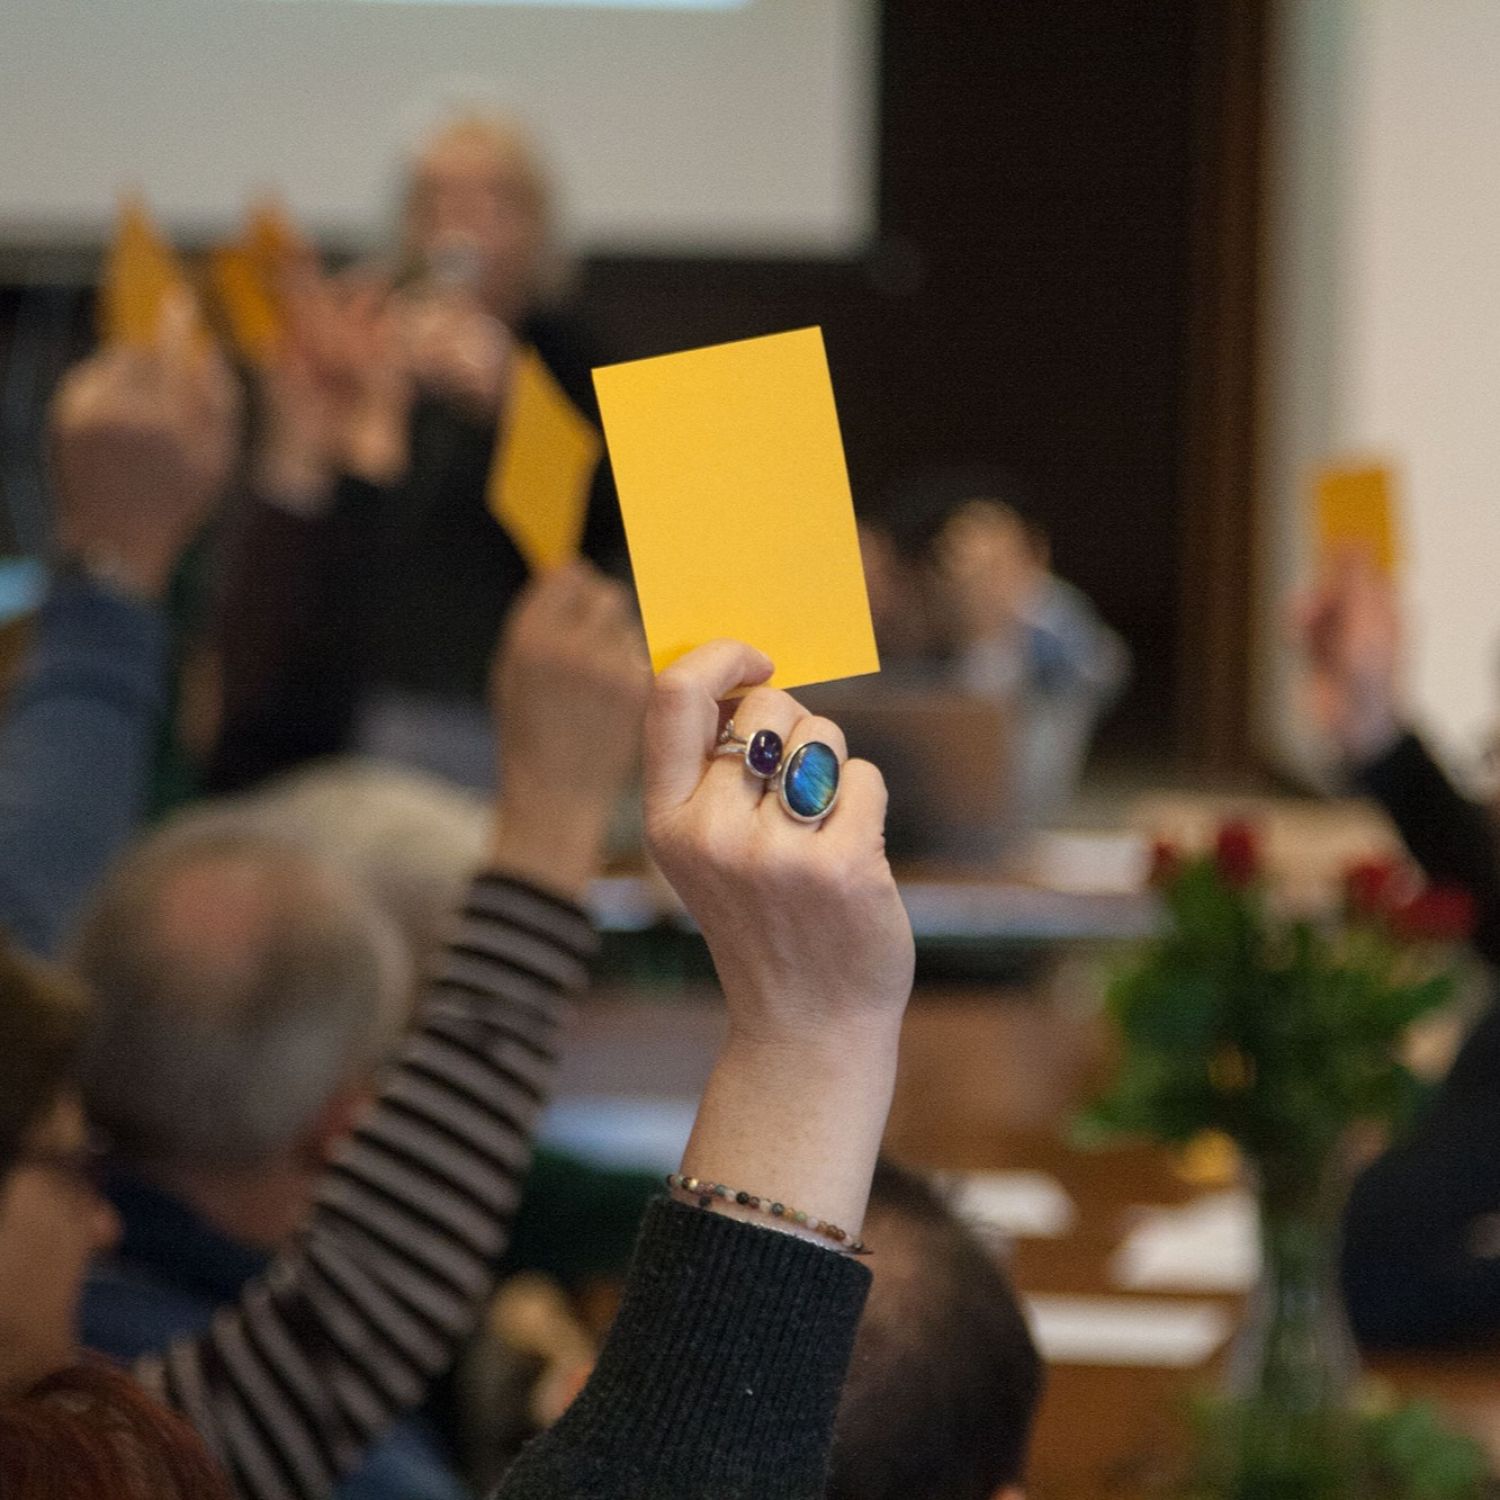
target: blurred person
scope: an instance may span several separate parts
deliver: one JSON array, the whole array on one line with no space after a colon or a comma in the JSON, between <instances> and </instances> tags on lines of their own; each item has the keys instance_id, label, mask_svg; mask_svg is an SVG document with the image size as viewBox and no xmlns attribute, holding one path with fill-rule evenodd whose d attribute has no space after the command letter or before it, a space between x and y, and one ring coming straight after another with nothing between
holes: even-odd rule
<instances>
[{"instance_id":1,"label":"blurred person","mask_svg":"<svg viewBox=\"0 0 1500 1500\"><path fill-rule=\"evenodd\" d=\"M186 1414L246 1496L323 1495L448 1363L477 1313L508 1232L535 1122L545 1098L564 993L582 983L593 934L576 902L598 860L608 809L630 771L646 671L642 648L620 591L575 568L554 576L512 623L513 648L496 683L517 745L510 798L497 804L485 864L378 1103L319 1183L318 1196L297 1236L205 1333L143 1357L134 1368L142 1385ZM0 746L0 887L6 913L36 914L50 933L63 930L54 903L87 892L112 846L127 834L143 802L148 743L168 666L158 635L133 623L153 618L151 601L125 592L89 613L33 699L19 704ZM110 454L109 466L73 465L80 482L62 487L120 544L123 557L149 559L163 576L169 547L146 543L162 531L179 536L178 490L162 482L192 470L162 464L189 451L172 402L147 410L119 442L112 404L101 419L59 427L62 456ZM78 1232L94 1244L117 1232L91 1195L38 1200L29 1171L16 1249L31 1258L0 1290L19 1309L5 1326L25 1323L24 1301L71 1306L75 1287L65 1255L39 1269L32 1208L78 1207ZM32 1381L49 1379L63 1342L49 1326L44 1357L21 1341L14 1357L24 1368L5 1393L23 1398ZM40 1409L23 1401L10 1430L32 1432ZM71 1076L66 1085L71 1118L82 1121ZM58 724L77 734L69 745L47 735ZM207 932L229 912L201 913ZM595 737L601 722L615 727L602 746ZM117 503L89 513L100 492ZM72 1177L91 1162L74 1152ZM110 367L105 355L80 378Z\"/></svg>"},{"instance_id":2,"label":"blurred person","mask_svg":"<svg viewBox=\"0 0 1500 1500\"><path fill-rule=\"evenodd\" d=\"M348 1134L407 1015L413 970L433 932L412 940L354 874L356 862L317 857L312 831L250 805L186 815L150 837L114 871L94 902L73 956L101 1007L83 1078L88 1108L115 1144L106 1187L125 1227L123 1243L90 1279L83 1333L89 1346L125 1361L211 1328L217 1310L237 1297L295 1237L337 1147ZM547 811L545 873L594 866L615 793L632 766L632 722L647 671L622 590L578 568L539 583L516 615L496 668L497 708L510 725L511 796L497 817L541 846L530 798ZM464 1493L435 1430L413 1418L390 1433L337 1491L344 1497L451 1497ZM384 1193L419 1185L408 1150L392 1135L375 1182ZM485 1233L466 1186L443 1213L468 1237ZM478 951L530 972L521 947L506 955L490 935ZM579 715L615 742L610 753L591 751ZM366 1212L355 1223L385 1241L387 1215ZM519 1174L512 1180L506 1218L513 1217ZM534 1088L533 1066L515 1084Z\"/></svg>"},{"instance_id":3,"label":"blurred person","mask_svg":"<svg viewBox=\"0 0 1500 1500\"><path fill-rule=\"evenodd\" d=\"M675 1191L649 1212L620 1312L589 1382L561 1422L528 1449L496 1491L497 1500L664 1500L734 1492L789 1500L821 1491L839 1393L870 1275L854 1256L894 1081L897 1044L915 962L911 932L883 851L884 788L872 766L845 759L840 731L763 684L773 665L751 649L723 641L694 653L658 678L648 732L646 813L655 853L704 931L726 992L729 1034L704 1093ZM456 1043L458 1017L479 1028L471 991L446 990L332 1179L355 1197L333 1191L322 1199L301 1243L198 1342L176 1346L156 1377L240 1462L268 1443L267 1467L235 1470L246 1494L323 1494L328 1443L354 1438L344 1425L400 1402L382 1388L403 1366L383 1356L441 1325L462 1255L440 1277L426 1255L435 1237L457 1256L464 1234L405 1218L404 1193L390 1187L381 1213L397 1217L383 1232L359 1213L359 1185L383 1180L375 1147L399 1122L390 1112L425 1046L427 1068ZM789 752L818 742L815 808L799 823L740 766L716 754L723 700L742 688L745 721L782 733ZM67 1281L67 1266L37 1251L34 1198L17 1220L13 1165L0 1204L0 1232L33 1247L24 1277L0 1280L0 1308L24 1329L23 1303ZM67 1342L35 1337L6 1344L13 1365L0 1423L31 1418ZM428 1183L427 1215L457 1211L439 1186L494 1159L466 1135L446 1138L450 1172ZM157 1434L122 1434L120 1460L136 1475L165 1459ZM776 1194L776 1200L704 1190L709 1169ZM403 1319L372 1318L364 1274L397 1298ZM464 1053L473 1083L494 1066L475 1029ZM67 1089L67 1062L59 1059L29 1110ZM470 923L508 888L480 883L470 901ZM0 1442L0 1484L14 1474L16 1450ZM475 963L477 930L449 958ZM113 1234L107 1217L92 1224L95 1242ZM70 1201L81 1227L92 1199ZM532 922L544 920L540 891L532 894ZM146 1494L213 1493L208 1485ZM393 1232L383 1253L365 1238ZM25 1076L7 1052L8 1079ZM345 1316L329 1323L333 1297Z\"/></svg>"},{"instance_id":4,"label":"blurred person","mask_svg":"<svg viewBox=\"0 0 1500 1500\"><path fill-rule=\"evenodd\" d=\"M156 1402L124 1372L76 1360L76 1301L88 1258L117 1240L120 1224L95 1187L93 1162L73 1073L88 1023L89 1007L76 984L0 942L0 1492L33 1500L75 1500L86 1495L124 1500L228 1500L229 1486L188 1423Z\"/></svg>"},{"instance_id":5,"label":"blurred person","mask_svg":"<svg viewBox=\"0 0 1500 1500\"><path fill-rule=\"evenodd\" d=\"M1352 1325L1362 1344L1378 1347L1438 1347L1484 1343L1500 1331L1500 1093L1500 1014L1492 999L1408 1137L1394 1144L1357 1178L1345 1213L1342 1258L1343 1287ZM1305 660L1307 709L1351 785L1385 808L1428 880L1465 889L1474 900L1474 947L1492 969L1500 960L1500 853L1493 813L1458 791L1414 730L1400 690L1401 618L1393 584L1362 554L1353 551L1332 560L1296 613L1296 635Z\"/></svg>"},{"instance_id":6,"label":"blurred person","mask_svg":"<svg viewBox=\"0 0 1500 1500\"><path fill-rule=\"evenodd\" d=\"M1420 737L1401 689L1402 624L1394 584L1357 550L1331 560L1296 612L1295 631L1305 665L1305 700L1311 721L1333 753L1347 783L1376 802L1390 816L1408 849L1432 883L1460 887L1472 896L1475 912L1474 948L1492 965L1500 965L1500 851L1493 811L1461 794Z\"/></svg>"},{"instance_id":7,"label":"blurred person","mask_svg":"<svg viewBox=\"0 0 1500 1500\"><path fill-rule=\"evenodd\" d=\"M260 421L249 495L229 546L222 608L226 723L209 774L213 789L238 788L305 758L358 748L484 787L490 774L482 709L490 646L527 576L527 565L485 503L517 349L532 346L580 411L598 424L590 371L599 360L581 331L548 301L555 287L551 190L534 150L519 128L503 119L467 113L436 129L408 164L393 285L370 270L331 282L307 265L295 270L288 289L290 333L260 381ZM624 537L606 463L595 478L583 543L584 555L608 571L624 567Z\"/></svg>"},{"instance_id":8,"label":"blurred person","mask_svg":"<svg viewBox=\"0 0 1500 1500\"><path fill-rule=\"evenodd\" d=\"M171 709L171 649L164 597L182 554L208 521L228 480L239 410L230 374L217 356L193 342L191 307L168 308L154 348L109 350L77 365L61 384L50 414L50 473L55 502L54 562L48 595L34 623L30 645L0 721L0 924L34 953L55 954L91 887L145 812L147 779Z\"/></svg>"},{"instance_id":9,"label":"blurred person","mask_svg":"<svg viewBox=\"0 0 1500 1500\"><path fill-rule=\"evenodd\" d=\"M863 1233L880 1249L839 1407L826 1500L1019 1500L1031 1427L1043 1384L1043 1369L1014 1292L994 1257L928 1182L884 1159L876 1166Z\"/></svg>"},{"instance_id":10,"label":"blurred person","mask_svg":"<svg viewBox=\"0 0 1500 1500\"><path fill-rule=\"evenodd\" d=\"M297 842L348 871L371 891L398 927L414 966L419 970L438 943L467 882L484 856L485 798L435 776L390 764L355 757L316 762L263 785L249 796L224 800L230 814L251 819L257 828Z\"/></svg>"},{"instance_id":11,"label":"blurred person","mask_svg":"<svg viewBox=\"0 0 1500 1500\"><path fill-rule=\"evenodd\" d=\"M1122 692L1130 672L1130 651L1079 590L1052 571L1050 542L1042 528L1027 519L1018 482L1001 470L964 466L922 475L897 490L880 521L867 520L864 556L875 563L872 609L892 683L946 687L1005 706L1012 728L1009 775L1015 834L1029 832L1058 817L1077 786L1097 724Z\"/></svg>"}]
</instances>

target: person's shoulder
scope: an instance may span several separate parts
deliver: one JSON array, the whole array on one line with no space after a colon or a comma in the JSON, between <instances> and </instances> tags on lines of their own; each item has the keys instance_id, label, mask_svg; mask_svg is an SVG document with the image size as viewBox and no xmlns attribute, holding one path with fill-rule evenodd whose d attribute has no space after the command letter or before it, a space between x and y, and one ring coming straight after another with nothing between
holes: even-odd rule
<instances>
[{"instance_id":1,"label":"person's shoulder","mask_svg":"<svg viewBox=\"0 0 1500 1500\"><path fill-rule=\"evenodd\" d=\"M91 1267L83 1291L80 1309L80 1333L85 1347L121 1362L130 1362L160 1350L179 1337L199 1333L210 1325L217 1303L212 1299L168 1279L157 1270L120 1256L102 1258Z\"/></svg>"}]
</instances>

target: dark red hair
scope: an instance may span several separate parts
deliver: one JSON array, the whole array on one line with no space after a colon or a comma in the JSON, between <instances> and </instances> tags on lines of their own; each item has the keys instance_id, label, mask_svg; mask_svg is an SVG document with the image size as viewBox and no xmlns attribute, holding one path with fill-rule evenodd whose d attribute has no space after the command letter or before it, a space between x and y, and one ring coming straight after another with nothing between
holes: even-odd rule
<instances>
[{"instance_id":1,"label":"dark red hair","mask_svg":"<svg viewBox=\"0 0 1500 1500\"><path fill-rule=\"evenodd\" d=\"M91 1358L44 1380L25 1396L0 1406L0 1496L16 1500L232 1500L228 1481L195 1431L180 1417L156 1401L124 1371Z\"/></svg>"}]
</instances>

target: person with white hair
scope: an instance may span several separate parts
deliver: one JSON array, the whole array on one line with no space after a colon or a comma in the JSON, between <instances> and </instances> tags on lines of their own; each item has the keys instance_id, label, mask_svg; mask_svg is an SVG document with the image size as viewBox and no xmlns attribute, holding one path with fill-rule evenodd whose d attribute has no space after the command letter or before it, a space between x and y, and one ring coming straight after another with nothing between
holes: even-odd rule
<instances>
[{"instance_id":1,"label":"person with white hair","mask_svg":"<svg viewBox=\"0 0 1500 1500\"><path fill-rule=\"evenodd\" d=\"M487 503L518 357L533 349L580 414L599 425L590 369L602 360L584 330L558 306L552 187L531 140L514 121L468 110L435 127L406 165L398 237L389 265L331 282L306 265L288 283L289 335L259 377L259 420L247 495L227 546L222 610L223 726L207 772L209 790L234 790L311 758L359 749L485 788L492 774L483 710L490 645L529 574L526 561ZM581 544L583 555L609 573L625 571L624 531L606 460L595 475Z\"/></svg>"}]
</instances>

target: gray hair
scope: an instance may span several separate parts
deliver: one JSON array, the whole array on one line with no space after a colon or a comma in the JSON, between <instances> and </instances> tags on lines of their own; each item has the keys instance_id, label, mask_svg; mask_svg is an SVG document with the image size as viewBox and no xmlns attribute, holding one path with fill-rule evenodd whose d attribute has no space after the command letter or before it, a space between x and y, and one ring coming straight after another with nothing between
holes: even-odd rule
<instances>
[{"instance_id":1,"label":"gray hair","mask_svg":"<svg viewBox=\"0 0 1500 1500\"><path fill-rule=\"evenodd\" d=\"M276 780L247 799L246 810L260 825L279 836L303 842L321 857L335 861L374 894L400 927L418 969L444 935L468 883L484 859L491 816L487 800L434 776L370 760L344 758L319 763Z\"/></svg>"},{"instance_id":2,"label":"gray hair","mask_svg":"<svg viewBox=\"0 0 1500 1500\"><path fill-rule=\"evenodd\" d=\"M291 1149L341 1089L365 1079L390 1050L404 1018L412 978L406 948L390 918L360 885L297 841L279 836L231 804L180 816L140 843L107 878L84 921L74 955L75 967L94 992L100 1014L83 1063L84 1092L91 1115L129 1157L164 1164L228 1169L262 1164Z\"/></svg>"}]
</instances>

